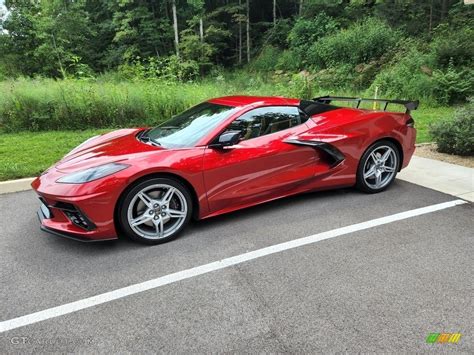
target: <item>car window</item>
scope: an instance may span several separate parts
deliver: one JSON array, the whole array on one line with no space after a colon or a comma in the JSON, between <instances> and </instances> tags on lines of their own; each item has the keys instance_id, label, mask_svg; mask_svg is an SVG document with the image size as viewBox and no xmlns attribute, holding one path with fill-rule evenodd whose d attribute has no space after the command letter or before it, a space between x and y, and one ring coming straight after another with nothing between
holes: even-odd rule
<instances>
[{"instance_id":1,"label":"car window","mask_svg":"<svg viewBox=\"0 0 474 355\"><path fill-rule=\"evenodd\" d=\"M193 146L219 124L229 117L236 110L235 107L220 105L206 102L193 107L184 112L161 124L155 128L148 132L148 136L152 141L167 148L189 147Z\"/></svg>"},{"instance_id":2,"label":"car window","mask_svg":"<svg viewBox=\"0 0 474 355\"><path fill-rule=\"evenodd\" d=\"M241 131L241 140L246 140L270 134L296 126L306 121L309 118L295 106L273 106L271 107L263 107L252 110L235 119L228 127L225 131Z\"/></svg>"}]
</instances>

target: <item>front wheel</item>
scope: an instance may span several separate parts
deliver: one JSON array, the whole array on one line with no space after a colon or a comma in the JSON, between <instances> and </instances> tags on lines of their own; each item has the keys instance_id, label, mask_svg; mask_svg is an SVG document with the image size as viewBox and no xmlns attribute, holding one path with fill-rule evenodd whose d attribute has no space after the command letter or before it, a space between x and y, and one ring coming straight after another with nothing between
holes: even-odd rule
<instances>
[{"instance_id":1,"label":"front wheel","mask_svg":"<svg viewBox=\"0 0 474 355\"><path fill-rule=\"evenodd\" d=\"M119 222L125 234L133 240L147 244L157 244L166 242L176 238L188 223L192 214L192 203L191 196L187 188L178 181L167 178L152 178L138 184L128 191L120 207Z\"/></svg>"},{"instance_id":2,"label":"front wheel","mask_svg":"<svg viewBox=\"0 0 474 355\"><path fill-rule=\"evenodd\" d=\"M391 141L382 140L369 147L363 155L359 163L357 174L357 181L356 186L361 190L368 193L376 193L385 190L394 180L398 170L400 159L400 155L397 147Z\"/></svg>"}]
</instances>

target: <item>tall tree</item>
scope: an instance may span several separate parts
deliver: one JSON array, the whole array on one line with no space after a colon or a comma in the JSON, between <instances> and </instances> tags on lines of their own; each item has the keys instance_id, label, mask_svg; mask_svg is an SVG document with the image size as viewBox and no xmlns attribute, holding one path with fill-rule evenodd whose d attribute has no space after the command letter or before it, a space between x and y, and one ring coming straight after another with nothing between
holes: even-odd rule
<instances>
[{"instance_id":1,"label":"tall tree","mask_svg":"<svg viewBox=\"0 0 474 355\"><path fill-rule=\"evenodd\" d=\"M3 26L2 24L6 16L6 8L2 5L4 4L0 4L0 33L4 32L3 31Z\"/></svg>"},{"instance_id":2,"label":"tall tree","mask_svg":"<svg viewBox=\"0 0 474 355\"><path fill-rule=\"evenodd\" d=\"M174 38L176 55L179 59L179 41L178 26L177 15L176 4L176 0L172 0L172 12L173 20Z\"/></svg>"},{"instance_id":3,"label":"tall tree","mask_svg":"<svg viewBox=\"0 0 474 355\"><path fill-rule=\"evenodd\" d=\"M428 31L430 32L432 31L433 17L433 0L431 0L430 4L429 21L429 26Z\"/></svg>"},{"instance_id":4,"label":"tall tree","mask_svg":"<svg viewBox=\"0 0 474 355\"><path fill-rule=\"evenodd\" d=\"M199 21L199 28L200 38L201 42L204 42L204 31L203 18L204 17L200 16Z\"/></svg>"},{"instance_id":5,"label":"tall tree","mask_svg":"<svg viewBox=\"0 0 474 355\"><path fill-rule=\"evenodd\" d=\"M69 67L73 72L79 63L84 69L91 61L91 54L93 49L90 45L90 40L95 36L94 31L85 7L85 0L72 1L68 0L51 0L47 2L10 0L6 4L11 14L4 20L3 27L7 31L8 46L5 57L25 75L40 74L50 76L65 76Z\"/></svg>"},{"instance_id":6,"label":"tall tree","mask_svg":"<svg viewBox=\"0 0 474 355\"><path fill-rule=\"evenodd\" d=\"M250 10L249 1L251 0L246 0L246 34L247 54L247 61L249 64L250 60Z\"/></svg>"},{"instance_id":7,"label":"tall tree","mask_svg":"<svg viewBox=\"0 0 474 355\"><path fill-rule=\"evenodd\" d=\"M125 62L129 62L134 60L138 57L145 58L164 55L168 55L175 50L171 20L162 15L169 3L156 0L139 1L133 0L110 0L106 2L108 13L104 13L101 17L97 17L101 12L100 6L97 10L97 4L101 4L101 2L95 1L89 1L96 6L91 7L91 12L96 20L95 26L97 26L99 33L108 36L109 31L112 31L112 40L107 47L107 53L104 59L108 66L117 66ZM111 23L107 21L107 15L112 17ZM108 37L102 38L102 42ZM99 44L98 48L103 47Z\"/></svg>"},{"instance_id":8,"label":"tall tree","mask_svg":"<svg viewBox=\"0 0 474 355\"><path fill-rule=\"evenodd\" d=\"M273 24L275 27L276 23L276 0L273 0Z\"/></svg>"},{"instance_id":9,"label":"tall tree","mask_svg":"<svg viewBox=\"0 0 474 355\"><path fill-rule=\"evenodd\" d=\"M321 38L337 30L319 32L328 18L334 20L340 29L350 27L352 23L371 17L382 19L392 28L404 33L409 38L440 37L438 27L467 22L472 6L461 6L461 0L280 0L265 1L237 0L59 0L4 0L9 15L0 20L0 67L3 72L11 72L17 75L40 75L60 77L64 72L70 75L75 67L87 65L95 72L115 69L126 63L148 60L152 57L166 57L175 54L184 59L206 64L206 69L216 64L228 67L249 62L253 53L266 46L274 46L294 53L300 51L306 55L309 42L311 46ZM450 46L446 45L451 50L438 49L448 56L453 56ZM308 42L308 35L313 38ZM426 37L428 31L433 33Z\"/></svg>"},{"instance_id":10,"label":"tall tree","mask_svg":"<svg viewBox=\"0 0 474 355\"><path fill-rule=\"evenodd\" d=\"M441 3L441 20L444 20L447 15L448 12L449 0L442 0Z\"/></svg>"},{"instance_id":11,"label":"tall tree","mask_svg":"<svg viewBox=\"0 0 474 355\"><path fill-rule=\"evenodd\" d=\"M39 10L38 4L31 4L19 2L11 2L6 4L10 11L10 15L2 21L2 28L5 32L0 33L0 58L2 66L6 67L11 76L20 74L27 75L32 75L36 73L40 73L42 65L35 57L35 50L39 44L34 26L34 21Z\"/></svg>"},{"instance_id":12,"label":"tall tree","mask_svg":"<svg viewBox=\"0 0 474 355\"><path fill-rule=\"evenodd\" d=\"M239 41L238 50L238 63L241 64L242 64L242 42L243 44L242 37L242 20L240 15L242 3L242 0L239 0L239 13L238 26L239 32L238 37Z\"/></svg>"}]
</instances>

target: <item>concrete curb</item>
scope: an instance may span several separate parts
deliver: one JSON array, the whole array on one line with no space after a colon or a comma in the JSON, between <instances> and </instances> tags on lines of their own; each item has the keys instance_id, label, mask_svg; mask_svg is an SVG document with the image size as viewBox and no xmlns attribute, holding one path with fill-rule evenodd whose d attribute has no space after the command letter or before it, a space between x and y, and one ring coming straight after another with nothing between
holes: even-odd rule
<instances>
[{"instance_id":1,"label":"concrete curb","mask_svg":"<svg viewBox=\"0 0 474 355\"><path fill-rule=\"evenodd\" d=\"M23 179L4 181L0 182L0 194L4 194L9 193L23 191L31 189L31 182L36 178L23 178Z\"/></svg>"},{"instance_id":2,"label":"concrete curb","mask_svg":"<svg viewBox=\"0 0 474 355\"><path fill-rule=\"evenodd\" d=\"M474 169L437 160L420 157L415 155L412 159L408 167L404 169L397 175L397 179L403 180L428 188L458 197L469 201L474 202Z\"/></svg>"}]
</instances>

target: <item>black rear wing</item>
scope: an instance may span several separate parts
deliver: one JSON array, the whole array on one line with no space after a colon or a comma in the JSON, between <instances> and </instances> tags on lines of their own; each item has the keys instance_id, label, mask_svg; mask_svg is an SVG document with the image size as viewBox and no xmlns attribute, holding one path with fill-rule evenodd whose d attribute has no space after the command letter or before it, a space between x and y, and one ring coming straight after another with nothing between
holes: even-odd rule
<instances>
[{"instance_id":1,"label":"black rear wing","mask_svg":"<svg viewBox=\"0 0 474 355\"><path fill-rule=\"evenodd\" d=\"M356 108L359 108L361 102L372 102L376 103L377 102L384 103L383 111L386 111L389 104L396 104L403 105L406 109L406 114L409 114L411 110L416 110L419 105L419 100L412 101L408 100L401 100L379 99L360 98L352 97L348 97L326 96L321 97L317 97L312 100L323 104L329 104L333 101L338 101L357 102Z\"/></svg>"}]
</instances>

